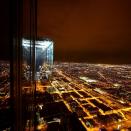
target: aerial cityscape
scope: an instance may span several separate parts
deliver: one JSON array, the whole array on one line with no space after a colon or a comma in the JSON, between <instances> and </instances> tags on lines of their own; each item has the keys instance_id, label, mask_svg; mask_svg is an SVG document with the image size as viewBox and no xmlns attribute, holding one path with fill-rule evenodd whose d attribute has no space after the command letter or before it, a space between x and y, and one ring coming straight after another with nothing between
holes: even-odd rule
<instances>
[{"instance_id":1,"label":"aerial cityscape","mask_svg":"<svg viewBox=\"0 0 131 131\"><path fill-rule=\"evenodd\" d=\"M1 42L0 51L0 131L131 131L131 48L131 0L11 0L2 0L0 6L1 19L0 22L0 44Z\"/></svg>"},{"instance_id":2,"label":"aerial cityscape","mask_svg":"<svg viewBox=\"0 0 131 131\"><path fill-rule=\"evenodd\" d=\"M71 131L77 130L79 131L90 130L88 131L108 130L106 131L120 130L131 131L131 65L119 65L99 64L77 63L59 62L55 62L52 68L52 74L47 81L47 79L45 76L44 65L40 67L39 77L36 83L36 89L37 125L37 129L40 130L59 131L57 130L64 131L62 130ZM1 82L0 91L0 108L1 114L4 112L9 113L9 103L10 93L9 70L10 68L9 63L2 61L0 65ZM6 120L6 125L5 123L1 124L0 128L7 127L6 129L10 129L9 117L5 115L2 119ZM30 94L30 85L24 83L23 88L23 93ZM26 116L26 131L30 126L31 121ZM28 75L25 74L25 77L28 81ZM29 69L29 65L25 68ZM27 114L31 111L27 110Z\"/></svg>"}]
</instances>

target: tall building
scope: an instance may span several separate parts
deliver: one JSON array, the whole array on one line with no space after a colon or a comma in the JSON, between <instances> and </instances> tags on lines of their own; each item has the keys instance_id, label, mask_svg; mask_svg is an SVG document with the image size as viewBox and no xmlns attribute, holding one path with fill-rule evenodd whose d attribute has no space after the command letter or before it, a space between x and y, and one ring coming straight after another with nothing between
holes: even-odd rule
<instances>
[{"instance_id":1,"label":"tall building","mask_svg":"<svg viewBox=\"0 0 131 131\"><path fill-rule=\"evenodd\" d=\"M13 113L12 118L13 124L12 126L13 130L17 131L21 131L26 130L25 127L28 127L30 131L31 130L36 130L36 85L36 81L41 78L40 72L43 71L42 73L43 75L45 71L45 77L47 73L48 74L52 64L53 64L53 43L51 40L47 39L40 39L40 41L37 37L37 0L14 0L11 4L11 16L12 14L11 20L12 24L11 29L10 43L11 43L11 93L11 102ZM22 39L24 38L30 38L28 39Z\"/></svg>"}]
</instances>

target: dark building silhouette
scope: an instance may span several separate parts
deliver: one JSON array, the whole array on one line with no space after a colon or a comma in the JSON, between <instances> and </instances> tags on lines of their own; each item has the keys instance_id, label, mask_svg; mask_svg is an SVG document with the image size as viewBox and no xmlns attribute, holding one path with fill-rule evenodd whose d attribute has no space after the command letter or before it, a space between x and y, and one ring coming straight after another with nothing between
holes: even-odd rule
<instances>
[{"instance_id":1,"label":"dark building silhouette","mask_svg":"<svg viewBox=\"0 0 131 131\"><path fill-rule=\"evenodd\" d=\"M36 113L35 104L36 82L35 79L35 42L37 39L37 31L36 27L37 23L37 1L35 0L27 0L29 1L23 0L15 0L11 3L11 26L10 34L11 52L11 103L13 112L13 116L14 120L13 121L12 130L18 131L22 131L25 130L25 125L28 118L30 121L29 125L30 129L34 129L35 131L35 122L36 124L35 117L35 111ZM22 39L27 36L30 40L30 50L28 55L29 59L29 67L30 65L29 74L30 78L28 82L26 81L25 80L22 74L23 74L23 57L22 50L23 52ZM29 95L24 92L23 93L23 88L24 84L27 84L31 86ZM25 36L24 30L28 30ZM28 24L28 29L26 27L27 22ZM25 3L28 2L28 4ZM25 16L28 15L28 17Z\"/></svg>"}]
</instances>

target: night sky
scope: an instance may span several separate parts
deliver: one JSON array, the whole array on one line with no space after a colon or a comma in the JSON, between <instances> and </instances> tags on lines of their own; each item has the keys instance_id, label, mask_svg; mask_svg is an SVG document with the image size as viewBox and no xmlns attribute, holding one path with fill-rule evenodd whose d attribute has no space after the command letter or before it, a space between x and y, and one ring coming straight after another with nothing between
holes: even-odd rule
<instances>
[{"instance_id":1,"label":"night sky","mask_svg":"<svg viewBox=\"0 0 131 131\"><path fill-rule=\"evenodd\" d=\"M38 37L48 37L52 39L55 43L55 60L62 61L79 61L77 62L85 61L91 63L131 63L131 5L131 0L38 0L38 23L37 27L38 31ZM3 44L0 51L6 50ZM3 23L0 22L1 28ZM4 44L7 45L9 44Z\"/></svg>"}]
</instances>

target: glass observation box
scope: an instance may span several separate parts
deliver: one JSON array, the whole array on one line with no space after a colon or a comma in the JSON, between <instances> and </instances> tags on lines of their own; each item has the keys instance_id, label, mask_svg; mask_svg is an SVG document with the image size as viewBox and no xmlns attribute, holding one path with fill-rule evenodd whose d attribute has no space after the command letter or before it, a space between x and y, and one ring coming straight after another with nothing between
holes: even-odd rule
<instances>
[{"instance_id":1,"label":"glass observation box","mask_svg":"<svg viewBox=\"0 0 131 131\"><path fill-rule=\"evenodd\" d=\"M41 77L47 77L47 78L51 75L53 62L53 44L54 44L52 40L46 38L44 39L43 39L35 41L35 45L33 48L33 42L31 40L27 39L23 39L22 42L22 51L23 57L24 75L27 80L31 78L32 72L31 72L32 70L30 65L32 65L32 59L34 59L34 70L35 80L39 80L43 78ZM34 53L31 51L34 50Z\"/></svg>"}]
</instances>

